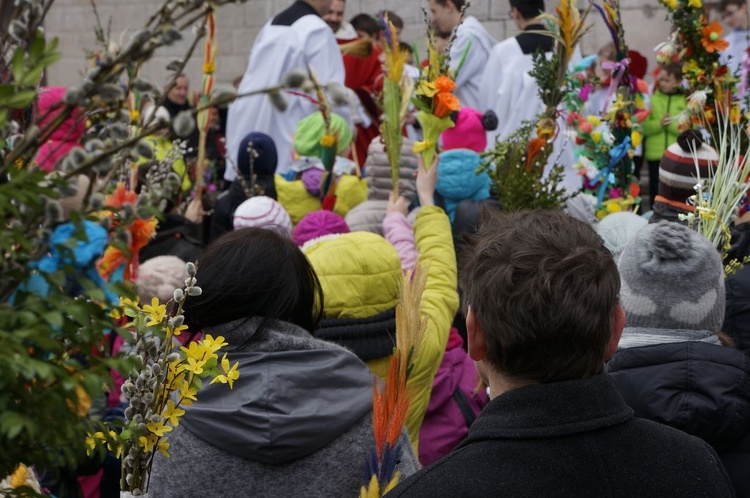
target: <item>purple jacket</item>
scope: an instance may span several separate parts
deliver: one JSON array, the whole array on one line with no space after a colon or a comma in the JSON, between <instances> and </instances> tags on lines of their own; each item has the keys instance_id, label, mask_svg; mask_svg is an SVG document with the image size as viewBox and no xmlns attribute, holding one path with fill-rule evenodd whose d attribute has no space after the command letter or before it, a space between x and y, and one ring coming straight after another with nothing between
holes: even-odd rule
<instances>
[{"instance_id":1,"label":"purple jacket","mask_svg":"<svg viewBox=\"0 0 750 498\"><path fill-rule=\"evenodd\" d=\"M420 430L419 461L423 466L427 466L447 455L466 437L470 425L489 400L484 385L480 387L479 378L474 363L463 348L463 341L455 329L451 329L445 354L434 381L429 404Z\"/></svg>"}]
</instances>

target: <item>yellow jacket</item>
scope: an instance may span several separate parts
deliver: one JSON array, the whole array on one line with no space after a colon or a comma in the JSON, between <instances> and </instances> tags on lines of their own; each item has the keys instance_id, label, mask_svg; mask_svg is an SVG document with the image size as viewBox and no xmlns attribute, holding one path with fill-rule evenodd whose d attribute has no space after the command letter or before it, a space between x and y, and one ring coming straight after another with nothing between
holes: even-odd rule
<instances>
[{"instance_id":1,"label":"yellow jacket","mask_svg":"<svg viewBox=\"0 0 750 498\"><path fill-rule=\"evenodd\" d=\"M289 214L294 226L307 214L321 209L321 201L306 190L302 180L289 181L277 174L275 178L275 184L278 202L284 207ZM333 211L343 217L354 207L367 199L367 186L365 180L353 175L342 175L338 180L336 188L336 203Z\"/></svg>"},{"instance_id":2,"label":"yellow jacket","mask_svg":"<svg viewBox=\"0 0 750 498\"><path fill-rule=\"evenodd\" d=\"M400 260L394 247L380 236L367 232L354 232L315 244L307 249L306 253L321 282L325 301L324 314L327 319L363 318L372 316L395 307L400 289L401 269ZM420 310L429 318L424 342L414 359L414 366L409 382L413 397L407 416L406 425L415 453L418 454L419 430L429 402L433 382L444 353L452 321L458 308L456 260L448 216L438 207L421 208L414 227L416 243L420 254L419 263L428 265L429 272ZM387 377L389 357L385 357L366 362L371 370L381 378Z\"/></svg>"}]
</instances>

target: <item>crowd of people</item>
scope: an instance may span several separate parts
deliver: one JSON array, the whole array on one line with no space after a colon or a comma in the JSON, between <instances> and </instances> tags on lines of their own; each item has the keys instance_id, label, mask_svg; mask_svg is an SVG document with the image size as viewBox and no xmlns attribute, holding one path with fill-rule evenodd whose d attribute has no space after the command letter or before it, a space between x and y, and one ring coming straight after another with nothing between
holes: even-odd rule
<instances>
[{"instance_id":1,"label":"crowd of people","mask_svg":"<svg viewBox=\"0 0 750 498\"><path fill-rule=\"evenodd\" d=\"M176 145L174 127L148 139L154 157L137 165L138 181L151 184L178 178L154 237L139 251L140 269L135 283L143 303L155 296L166 302L185 279L184 262L197 261L197 283L203 293L186 301L185 316L189 331L226 338L228 357L241 373L232 390L206 384L169 438L171 458L156 455L150 477L150 496L358 496L367 479L364 466L373 447L373 383L386 379L397 335L396 312L402 280L414 271L427 273L419 311L428 320L423 342L414 354L409 380L410 402L398 448L399 485L387 496L588 496L750 497L750 268L726 276L722 258L742 260L750 256L750 202L738 207L730 251L724 254L680 220L699 168L706 177L719 155L697 132L680 128L675 118L688 106L679 64L660 65L649 75L644 58L632 52L630 71L650 85L641 159L649 178L644 204L652 217L616 212L596 222L574 209L504 213L488 172L479 172L483 154L543 109L530 77L535 52L552 52L555 43L541 17L544 0L509 0L510 15L519 33L498 43L462 0L428 0L436 44L448 47L452 69L460 67L455 93L461 103L433 164L425 164L411 146L421 138L420 123L410 114L406 117L396 196L386 147L380 135L386 19L398 44L405 25L395 12L348 13L345 0L297 0L267 22L254 41L245 73L236 83L238 95L278 86L296 70L310 68L329 94L330 114L302 92L266 93L239 98L227 110L214 112L205 153L212 165L205 179L194 178L198 131ZM736 73L750 45L750 18L745 0L721 0L718 14L731 31L725 60ZM72 471L65 486L78 488L86 497L117 496L118 469L111 464ZM74 114L37 155L38 166L51 172L81 141L86 128ZM188 76L177 74L161 106L145 103L140 119L172 121L190 106ZM611 46L588 58L578 51L572 64L601 78L600 97L607 94ZM41 95L37 114L52 116L65 91L51 88ZM328 172L319 147L328 129L336 135L336 159ZM568 161L562 185L572 193L581 189L581 176ZM186 202L197 180L210 186L191 203ZM412 56L405 70L416 80L421 62ZM355 54L341 47L364 42L368 50ZM332 176L336 187L333 203L325 195ZM591 99L588 114L609 103ZM110 411L122 400L110 395ZM59 483L44 485L61 494Z\"/></svg>"}]
</instances>

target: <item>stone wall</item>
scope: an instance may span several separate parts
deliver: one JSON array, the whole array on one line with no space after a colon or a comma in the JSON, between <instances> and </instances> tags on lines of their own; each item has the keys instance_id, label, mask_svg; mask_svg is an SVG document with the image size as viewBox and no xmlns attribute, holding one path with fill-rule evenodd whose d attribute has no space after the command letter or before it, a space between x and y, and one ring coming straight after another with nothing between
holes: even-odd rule
<instances>
[{"instance_id":1,"label":"stone wall","mask_svg":"<svg viewBox=\"0 0 750 498\"><path fill-rule=\"evenodd\" d=\"M254 37L269 18L289 5L292 0L249 0L243 5L229 5L221 8L217 14L219 56L217 66L218 83L229 84L235 77L243 74ZM96 48L94 35L95 17L90 0L57 0L49 14L46 28L50 36L58 37L64 57L50 72L48 79L49 84L69 85L77 81L86 66L86 50ZM653 47L666 39L670 27L665 19L665 10L654 0L621 0L622 10L629 46L648 57L652 69L654 56ZM116 41L122 36L126 42L131 33L143 25L158 3L154 0L95 0L99 16L106 28L111 21L111 38ZM350 18L361 12L373 12L383 8L390 9L402 16L406 24L403 39L409 42L424 40L422 5L427 5L419 0L347 0L346 18ZM516 29L512 21L508 19L509 5L508 0L472 0L470 13L477 17L498 40L514 34ZM192 35L187 31L184 41L157 53L156 57L143 70L142 75L154 83L163 81L166 77L165 67L168 61L185 52ZM584 54L592 53L610 40L607 30L600 18L593 11L590 17L593 27L586 36L582 47ZM201 58L197 53L188 64L187 73L195 84L200 76Z\"/></svg>"}]
</instances>

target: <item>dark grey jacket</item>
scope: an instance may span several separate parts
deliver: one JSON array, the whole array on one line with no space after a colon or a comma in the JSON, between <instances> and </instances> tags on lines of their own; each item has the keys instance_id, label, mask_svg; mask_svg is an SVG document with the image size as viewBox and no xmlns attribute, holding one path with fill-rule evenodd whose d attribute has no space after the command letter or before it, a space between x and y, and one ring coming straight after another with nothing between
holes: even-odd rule
<instances>
[{"instance_id":1,"label":"dark grey jacket","mask_svg":"<svg viewBox=\"0 0 750 498\"><path fill-rule=\"evenodd\" d=\"M176 429L168 435L171 457L165 460L159 453L155 459L151 479L150 494L155 497L298 496L356 496L364 481L367 456L374 447L371 416L372 373L355 355L340 347L314 338L303 329L284 322L273 321L260 332L256 332L262 320L256 319L235 322L207 332L215 336L223 335L230 344L227 348L230 363L239 362L240 376L231 391L227 385L206 383ZM403 447L400 470L408 475L419 468L407 439Z\"/></svg>"},{"instance_id":2,"label":"dark grey jacket","mask_svg":"<svg viewBox=\"0 0 750 498\"><path fill-rule=\"evenodd\" d=\"M635 418L608 376L601 375L586 379L528 386L510 391L493 399L470 428L467 439L450 455L402 482L388 497L514 497L574 497L578 498L693 497L719 498L734 496L731 484L716 454L704 441L674 429L649 421Z\"/></svg>"}]
</instances>

